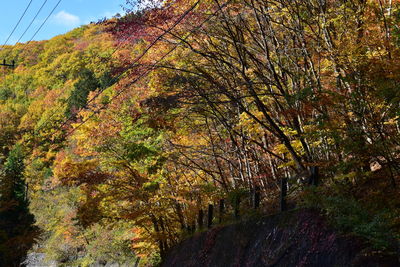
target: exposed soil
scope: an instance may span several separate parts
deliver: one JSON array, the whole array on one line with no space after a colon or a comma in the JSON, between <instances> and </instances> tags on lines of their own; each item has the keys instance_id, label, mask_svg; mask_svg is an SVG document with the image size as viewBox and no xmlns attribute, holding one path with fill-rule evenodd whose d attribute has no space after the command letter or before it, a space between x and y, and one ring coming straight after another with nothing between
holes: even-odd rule
<instances>
[{"instance_id":1,"label":"exposed soil","mask_svg":"<svg viewBox=\"0 0 400 267\"><path fill-rule=\"evenodd\" d=\"M279 214L262 218L240 222L232 225L216 227L206 232L200 233L184 241L171 250L161 266L199 266L203 267L210 266L319 266L325 267L334 266L400 266L399 258L395 255L386 255L381 252L374 251L368 247L367 243L354 236L339 234L327 224L324 218L314 211L306 210L298 210Z\"/></svg>"}]
</instances>

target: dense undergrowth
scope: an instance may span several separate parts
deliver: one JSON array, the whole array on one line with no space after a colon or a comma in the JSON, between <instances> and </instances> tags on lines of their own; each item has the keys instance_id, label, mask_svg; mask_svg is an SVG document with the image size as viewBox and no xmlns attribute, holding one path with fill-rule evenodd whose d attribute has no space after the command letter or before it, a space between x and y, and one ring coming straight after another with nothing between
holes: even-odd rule
<instances>
[{"instance_id":1,"label":"dense undergrowth","mask_svg":"<svg viewBox=\"0 0 400 267\"><path fill-rule=\"evenodd\" d=\"M335 184L330 186L314 187L307 189L303 196L301 206L310 208L314 208L321 212L331 224L335 228L345 234L352 234L361 237L367 241L373 250L397 254L400 236L400 217L399 200L396 196L399 190L382 181L381 175L365 178L359 185L353 185L348 182ZM374 192L368 192L371 188L371 183L374 184Z\"/></svg>"}]
</instances>

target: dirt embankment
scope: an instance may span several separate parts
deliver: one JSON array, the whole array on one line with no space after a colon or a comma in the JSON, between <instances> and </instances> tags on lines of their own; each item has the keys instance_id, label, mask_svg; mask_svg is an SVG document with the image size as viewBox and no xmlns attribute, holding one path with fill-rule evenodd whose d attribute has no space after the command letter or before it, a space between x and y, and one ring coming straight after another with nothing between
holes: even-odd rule
<instances>
[{"instance_id":1,"label":"dirt embankment","mask_svg":"<svg viewBox=\"0 0 400 267\"><path fill-rule=\"evenodd\" d=\"M266 217L254 220L250 220L227 226L216 227L206 232L199 233L183 242L171 250L161 266L197 266L201 267L212 266L319 266L327 267L332 266L400 266L399 257L386 255L368 248L367 244L360 239L352 236L339 234L328 226L323 217L312 211L306 210L299 210Z\"/></svg>"}]
</instances>

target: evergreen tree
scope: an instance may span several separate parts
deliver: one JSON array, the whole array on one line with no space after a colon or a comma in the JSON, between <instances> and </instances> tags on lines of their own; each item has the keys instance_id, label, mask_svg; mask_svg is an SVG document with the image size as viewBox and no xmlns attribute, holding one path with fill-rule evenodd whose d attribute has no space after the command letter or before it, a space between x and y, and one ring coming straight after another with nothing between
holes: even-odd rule
<instances>
[{"instance_id":1,"label":"evergreen tree","mask_svg":"<svg viewBox=\"0 0 400 267\"><path fill-rule=\"evenodd\" d=\"M21 146L16 145L10 152L4 165L1 169L0 180L0 266L19 266L24 259L34 240L36 230L33 225L34 221L34 216L28 211L28 205L26 185L23 176L24 167L23 158L24 158Z\"/></svg>"}]
</instances>

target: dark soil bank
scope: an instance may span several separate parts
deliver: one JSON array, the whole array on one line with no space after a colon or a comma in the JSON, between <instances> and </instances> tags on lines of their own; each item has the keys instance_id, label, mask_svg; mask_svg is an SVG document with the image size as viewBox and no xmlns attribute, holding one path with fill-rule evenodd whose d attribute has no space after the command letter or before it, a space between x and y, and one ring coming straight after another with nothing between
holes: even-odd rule
<instances>
[{"instance_id":1,"label":"dark soil bank","mask_svg":"<svg viewBox=\"0 0 400 267\"><path fill-rule=\"evenodd\" d=\"M206 232L200 233L186 240L171 250L164 261L162 266L199 266L203 267L210 266L319 266L325 267L334 266L400 266L397 256L388 256L372 250L361 240L354 237L341 235L328 226L324 219L315 212L305 210L284 213L255 220L251 220L228 226L214 228Z\"/></svg>"}]
</instances>

